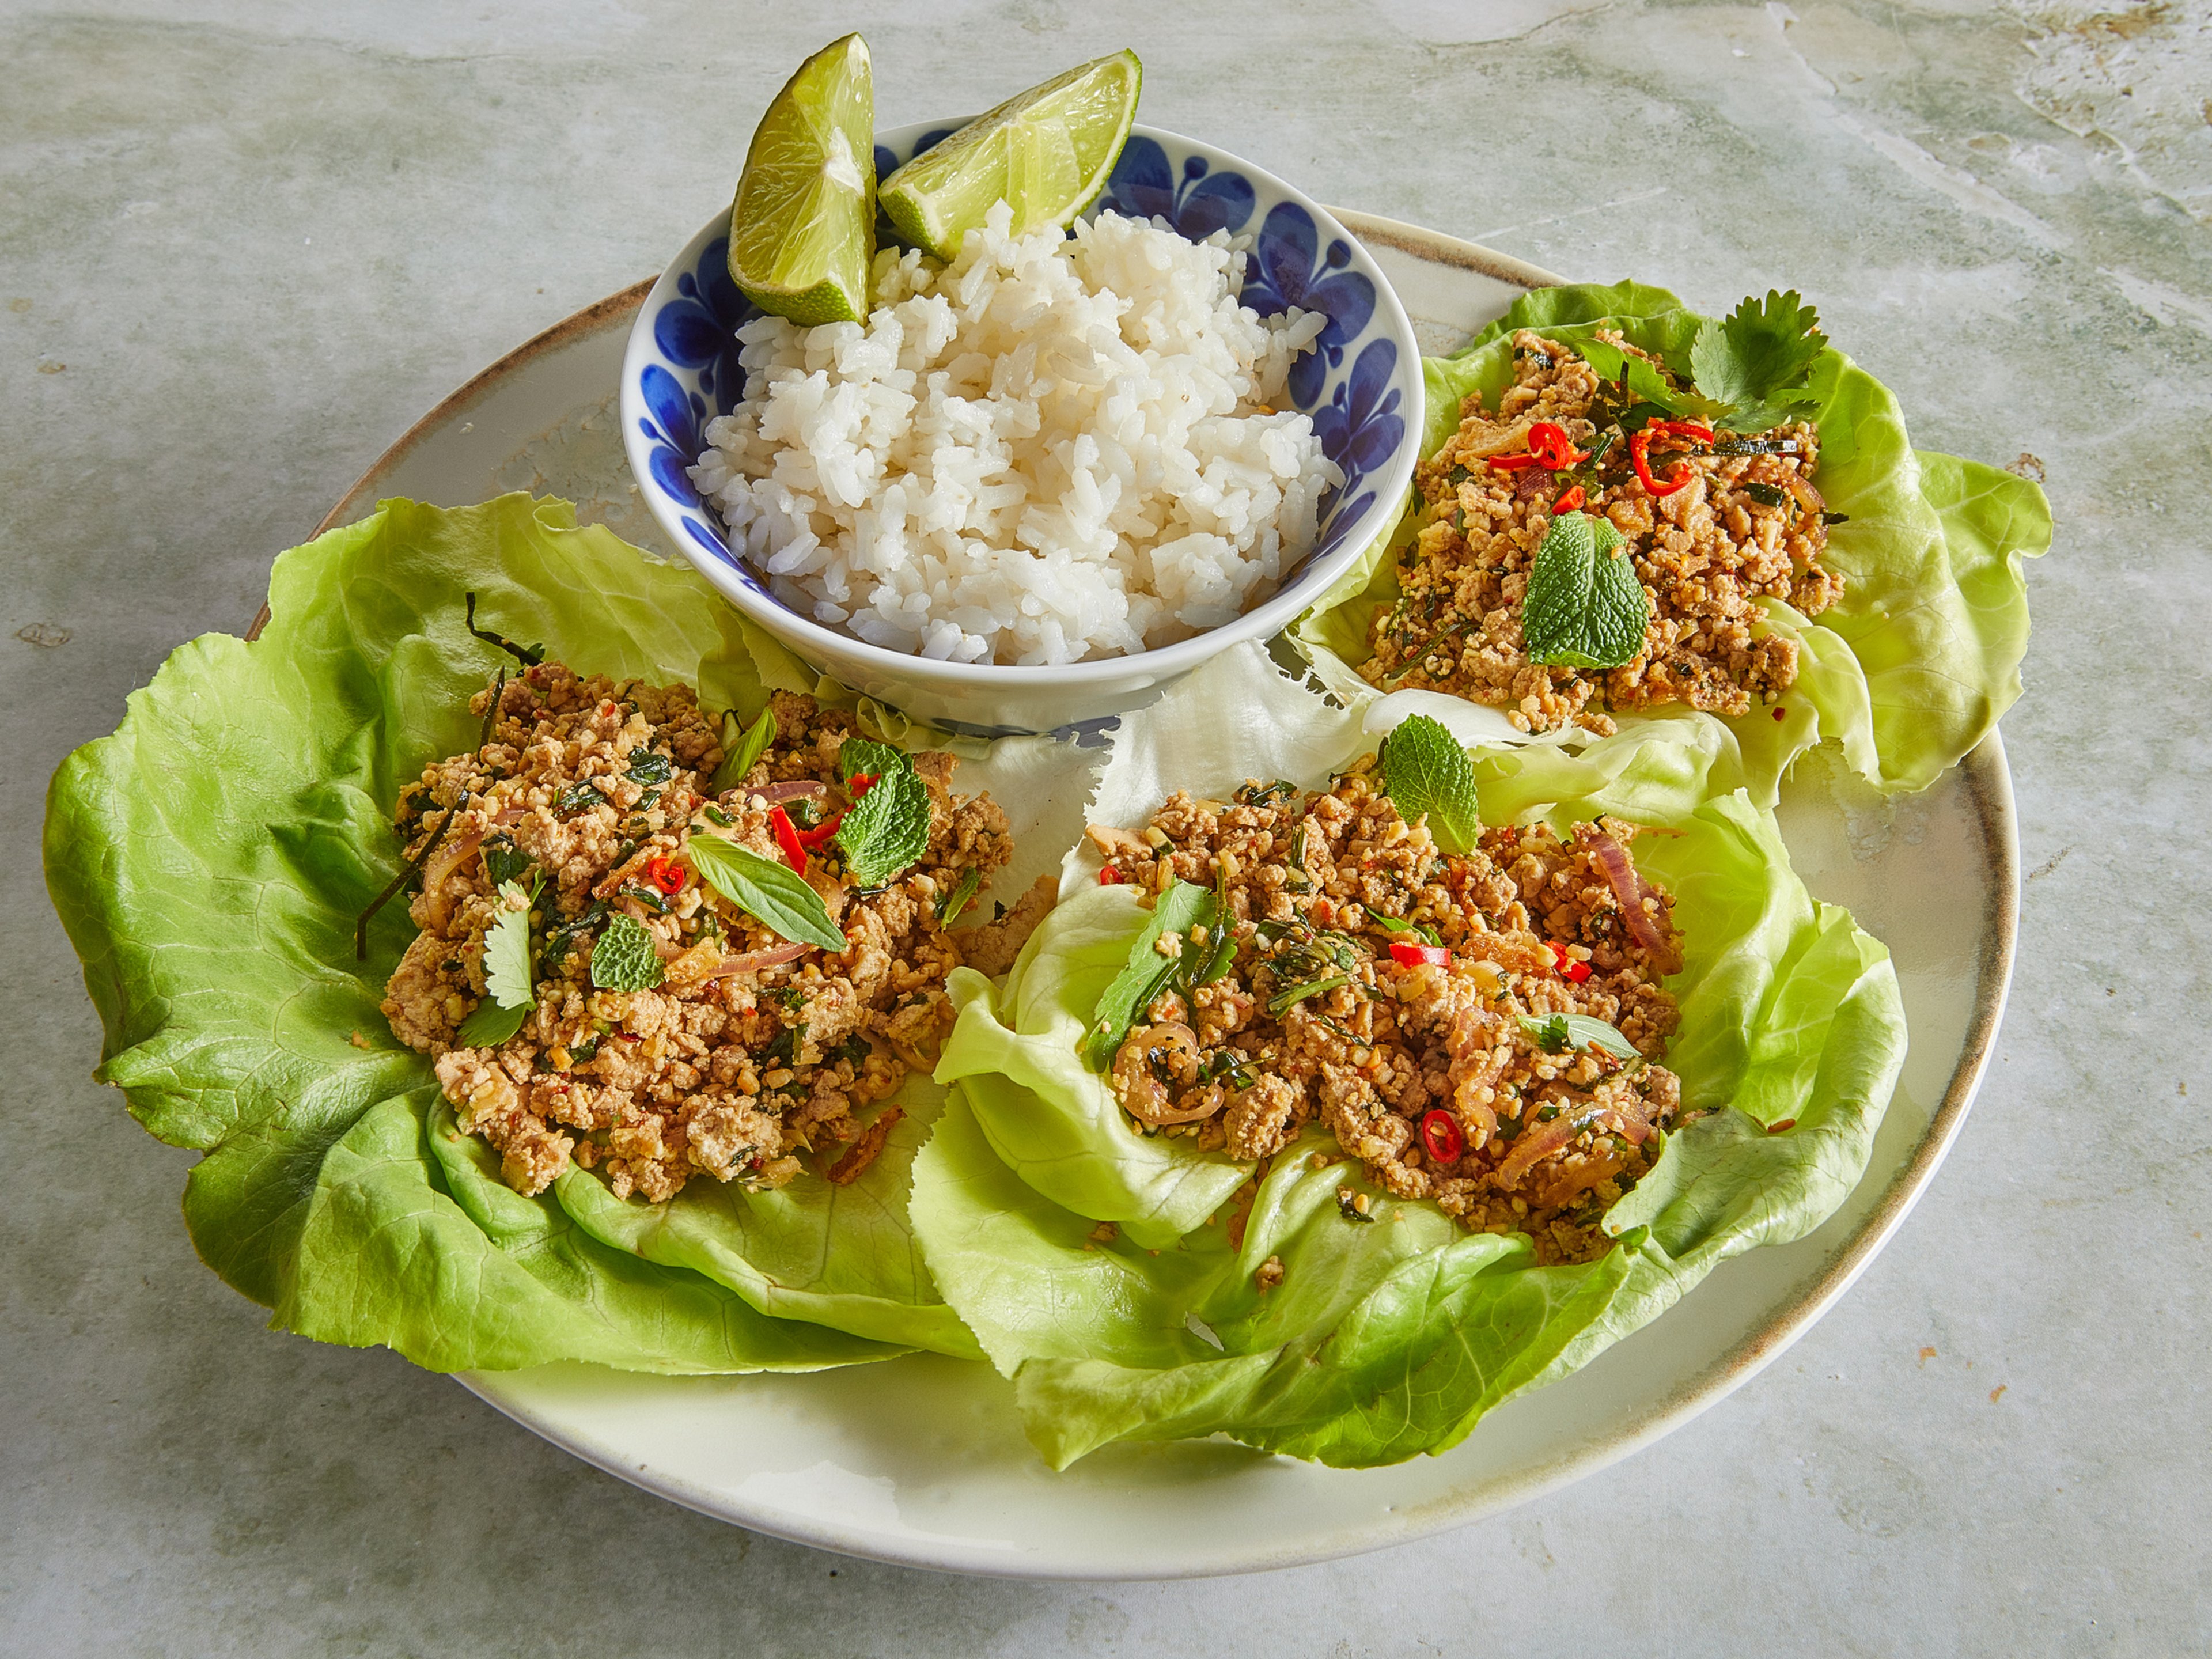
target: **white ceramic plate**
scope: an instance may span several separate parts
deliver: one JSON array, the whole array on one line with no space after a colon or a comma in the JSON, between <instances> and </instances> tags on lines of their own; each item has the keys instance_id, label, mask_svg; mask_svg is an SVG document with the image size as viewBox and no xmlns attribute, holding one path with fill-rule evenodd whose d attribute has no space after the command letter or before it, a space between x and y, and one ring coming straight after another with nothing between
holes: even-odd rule
<instances>
[{"instance_id":1,"label":"white ceramic plate","mask_svg":"<svg viewBox=\"0 0 2212 1659\"><path fill-rule=\"evenodd\" d=\"M1334 1472L1214 1443L1109 1447L1055 1476L1021 1437L1008 1387L983 1367L927 1355L814 1376L677 1379L571 1365L463 1377L469 1387L519 1422L608 1472L703 1513L837 1552L947 1570L1009 1576L1118 1578L1194 1576L1273 1568L1346 1555L1462 1525L1603 1467L1691 1419L1778 1357L1847 1287L1903 1219L1956 1134L1990 1050L2011 968L2019 877L2011 787L1995 736L1932 790L1893 807L1874 806L1806 765L1785 795L1781 816L1800 871L1819 896L1846 904L1894 952L1912 1048L1863 1182L1839 1212L1808 1238L1726 1262L1675 1308L1568 1378L1496 1410L1453 1452L1378 1471ZM459 506L516 487L563 495L635 543L670 552L629 482L613 405L629 322L650 284L643 283L570 319L488 369L420 422L349 491L325 526L353 521L387 494ZM1559 279L1486 250L1394 222L1339 212L1386 270L1430 351L1452 349L1528 288Z\"/></svg>"}]
</instances>

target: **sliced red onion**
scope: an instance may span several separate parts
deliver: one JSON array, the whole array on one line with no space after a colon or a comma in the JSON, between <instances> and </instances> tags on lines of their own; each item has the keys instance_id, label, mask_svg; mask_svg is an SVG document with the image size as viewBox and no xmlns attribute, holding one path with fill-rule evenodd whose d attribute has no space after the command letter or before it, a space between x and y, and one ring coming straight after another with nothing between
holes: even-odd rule
<instances>
[{"instance_id":1,"label":"sliced red onion","mask_svg":"<svg viewBox=\"0 0 2212 1659\"><path fill-rule=\"evenodd\" d=\"M425 866L422 878L424 891L435 894L450 874L479 850L483 837L481 831L472 830L456 839L449 839L441 845Z\"/></svg>"},{"instance_id":2,"label":"sliced red onion","mask_svg":"<svg viewBox=\"0 0 2212 1659\"><path fill-rule=\"evenodd\" d=\"M718 965L702 977L708 980L757 971L796 960L815 947L801 943L787 943L774 948L738 955L725 957Z\"/></svg>"},{"instance_id":3,"label":"sliced red onion","mask_svg":"<svg viewBox=\"0 0 2212 1659\"><path fill-rule=\"evenodd\" d=\"M827 796L827 786L817 781L799 780L770 785L760 790L746 792L750 795L765 801L771 805L810 796Z\"/></svg>"},{"instance_id":4,"label":"sliced red onion","mask_svg":"<svg viewBox=\"0 0 2212 1659\"><path fill-rule=\"evenodd\" d=\"M1622 907L1630 931L1638 943L1659 962L1673 962L1674 954L1656 917L1644 909L1644 899L1651 898L1663 916L1664 908L1656 890L1644 883L1636 871L1625 848L1603 831L1588 823L1577 826L1577 834L1584 847L1596 857Z\"/></svg>"}]
</instances>

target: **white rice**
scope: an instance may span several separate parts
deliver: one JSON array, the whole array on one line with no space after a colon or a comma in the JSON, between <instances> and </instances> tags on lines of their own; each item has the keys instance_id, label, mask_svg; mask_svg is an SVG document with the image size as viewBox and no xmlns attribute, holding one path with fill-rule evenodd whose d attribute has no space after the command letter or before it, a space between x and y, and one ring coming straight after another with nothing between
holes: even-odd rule
<instances>
[{"instance_id":1,"label":"white rice","mask_svg":"<svg viewBox=\"0 0 2212 1659\"><path fill-rule=\"evenodd\" d=\"M1275 411L1291 362L1326 326L1320 313L1262 318L1237 301L1245 254L1223 234L1194 245L1164 227L1105 213L1069 237L1050 229L1013 240L1002 203L948 268L886 250L874 269L876 308L866 322L806 328L765 317L740 328L745 398L731 415L712 421L693 479L780 599L802 614L897 652L959 662L1054 665L1159 647L1230 621L1267 593L1315 541L1318 498L1341 480L1304 413Z\"/></svg>"}]
</instances>

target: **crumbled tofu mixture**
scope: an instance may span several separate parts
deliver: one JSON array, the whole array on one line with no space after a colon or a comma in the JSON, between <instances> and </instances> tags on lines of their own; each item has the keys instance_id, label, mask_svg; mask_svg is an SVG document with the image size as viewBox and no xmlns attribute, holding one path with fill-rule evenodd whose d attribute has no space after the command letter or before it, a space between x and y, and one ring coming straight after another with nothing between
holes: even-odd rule
<instances>
[{"instance_id":1,"label":"crumbled tofu mixture","mask_svg":"<svg viewBox=\"0 0 2212 1659\"><path fill-rule=\"evenodd\" d=\"M833 1182L855 1179L882 1149L897 1109L860 1118L896 1091L909 1069L928 1070L951 1018L944 981L963 962L1000 972L1050 901L1038 890L983 926L945 927L939 909L966 870L986 880L1012 853L1006 815L988 799L950 793L951 756L915 756L933 805L928 849L917 864L878 890L858 890L828 844L809 856L806 878L851 944L842 956L790 944L700 881L685 860L690 838L715 834L769 859L779 855L770 810L779 803L803 825L845 806L836 761L853 722L801 696L775 693L776 739L743 778L716 792L708 781L725 759L720 726L685 689L584 678L549 662L506 684L497 719L482 748L428 766L400 805L397 825L413 858L459 802L453 823L426 864L410 914L422 930L391 979L382 1009L402 1041L434 1057L436 1075L463 1127L495 1148L510 1186L535 1194L574 1163L599 1171L617 1194L666 1200L697 1172L761 1189L787 1184L813 1158ZM493 1048L459 1047L459 1029L485 995L483 941L502 904L486 858L539 886L531 921L537 1004L515 1036ZM598 931L617 913L643 925L665 964L658 989L625 992L596 988L589 968Z\"/></svg>"},{"instance_id":2,"label":"crumbled tofu mixture","mask_svg":"<svg viewBox=\"0 0 2212 1659\"><path fill-rule=\"evenodd\" d=\"M1540 1262L1584 1261L1610 1248L1598 1219L1650 1166L1680 1105L1679 1079L1659 1063L1679 1015L1661 980L1680 965L1668 895L1636 875L1626 850L1637 830L1611 818L1577 826L1570 842L1543 827L1494 829L1466 856L1439 854L1424 820L1408 824L1362 764L1324 794L1249 784L1229 804L1172 795L1144 832L1094 827L1089 833L1127 881L1158 894L1176 878L1216 888L1235 919L1233 963L1213 982L1157 999L1117 1053L1109 1074L1116 1097L1140 1128L1255 1160L1282 1152L1316 1117L1380 1187L1401 1198L1432 1200L1470 1230L1528 1234ZM1589 1014L1614 1025L1643 1057L1623 1063L1596 1048L1547 1051L1521 1020L1557 1013ZM1395 960L1391 944L1425 942L1419 932L1384 927L1379 917L1427 925L1451 952L1449 963ZM1346 1188L1346 1216L1364 1219L1368 1199ZM1455 1135L1423 1120L1440 1109L1457 1126ZM1334 980L1333 988L1291 1001L1299 986ZM1459 1155L1441 1161L1430 1148L1439 1138Z\"/></svg>"},{"instance_id":3,"label":"crumbled tofu mixture","mask_svg":"<svg viewBox=\"0 0 2212 1659\"><path fill-rule=\"evenodd\" d=\"M1364 676L1380 687L1434 689L1503 708L1518 728L1540 732L1577 724L1603 735L1614 728L1607 713L1674 702L1735 716L1785 693L1798 672L1796 642L1759 631L1761 596L1784 600L1811 617L1841 597L1844 579L1820 562L1827 544L1824 503L1810 481L1818 462L1818 434L1811 424L1786 425L1748 439L1722 433L1713 443L1672 434L1653 441L1649 469L1662 484L1687 466L1687 484L1655 499L1635 474L1622 422L1632 399L1566 347L1525 330L1514 336L1515 380L1490 412L1477 392L1464 401L1458 432L1416 471L1422 506L1415 541L1401 554L1400 599L1376 613ZM1641 652L1621 666L1601 671L1532 664L1523 645L1521 610L1531 567L1550 527L1553 502L1587 479L1585 511L1604 515L1622 534L1652 611ZM1609 430L1613 441L1577 472L1492 469L1487 458L1524 453L1534 422L1560 424L1579 450L1592 451ZM1640 357L1614 333L1598 337Z\"/></svg>"}]
</instances>

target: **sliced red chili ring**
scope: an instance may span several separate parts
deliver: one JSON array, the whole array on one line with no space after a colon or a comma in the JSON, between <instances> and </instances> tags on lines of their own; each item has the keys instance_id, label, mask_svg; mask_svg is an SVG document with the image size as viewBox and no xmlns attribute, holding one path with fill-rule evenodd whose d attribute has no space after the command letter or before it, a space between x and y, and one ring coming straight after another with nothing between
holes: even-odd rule
<instances>
[{"instance_id":1,"label":"sliced red chili ring","mask_svg":"<svg viewBox=\"0 0 2212 1659\"><path fill-rule=\"evenodd\" d=\"M1395 961L1403 965L1427 964L1445 965L1451 961L1451 953L1447 947L1403 939L1392 939L1389 946L1389 953Z\"/></svg>"},{"instance_id":2,"label":"sliced red chili ring","mask_svg":"<svg viewBox=\"0 0 2212 1659\"><path fill-rule=\"evenodd\" d=\"M1576 448L1563 426L1553 422L1535 422L1528 429L1528 445L1530 453L1537 457L1547 469L1556 471L1588 459L1588 453Z\"/></svg>"},{"instance_id":3,"label":"sliced red chili ring","mask_svg":"<svg viewBox=\"0 0 2212 1659\"><path fill-rule=\"evenodd\" d=\"M1487 458L1487 465L1494 470L1510 471L1545 465L1539 457L1532 453L1525 454L1498 456Z\"/></svg>"},{"instance_id":4,"label":"sliced red chili ring","mask_svg":"<svg viewBox=\"0 0 2212 1659\"><path fill-rule=\"evenodd\" d=\"M647 878L663 895L673 896L682 891L688 878L685 870L665 857L656 857L647 862L644 869Z\"/></svg>"},{"instance_id":5,"label":"sliced red chili ring","mask_svg":"<svg viewBox=\"0 0 2212 1659\"><path fill-rule=\"evenodd\" d=\"M1457 1160L1466 1150L1466 1137L1461 1124L1452 1113L1443 1109L1433 1109L1423 1115L1420 1125L1422 1141L1431 1158L1441 1164Z\"/></svg>"},{"instance_id":6,"label":"sliced red chili ring","mask_svg":"<svg viewBox=\"0 0 2212 1659\"><path fill-rule=\"evenodd\" d=\"M1554 955L1556 970L1571 983L1580 983L1589 978L1592 969L1588 961L1570 957L1565 946L1558 942L1547 941Z\"/></svg>"},{"instance_id":7,"label":"sliced red chili ring","mask_svg":"<svg viewBox=\"0 0 2212 1659\"><path fill-rule=\"evenodd\" d=\"M1108 864L1102 866L1098 873L1097 881L1100 885L1121 884L1124 878L1115 865Z\"/></svg>"},{"instance_id":8,"label":"sliced red chili ring","mask_svg":"<svg viewBox=\"0 0 2212 1659\"><path fill-rule=\"evenodd\" d=\"M1586 500L1584 488L1576 484L1562 494L1553 505L1552 512L1554 516L1577 510L1584 506Z\"/></svg>"},{"instance_id":9,"label":"sliced red chili ring","mask_svg":"<svg viewBox=\"0 0 2212 1659\"><path fill-rule=\"evenodd\" d=\"M813 829L799 832L799 838L802 845L810 851L818 850L828 843L841 824L845 813L842 811L831 815Z\"/></svg>"},{"instance_id":10,"label":"sliced red chili ring","mask_svg":"<svg viewBox=\"0 0 2212 1659\"><path fill-rule=\"evenodd\" d=\"M787 864L796 872L804 874L807 863L807 851L797 829L782 806L777 805L771 809L770 820L779 848Z\"/></svg>"}]
</instances>

